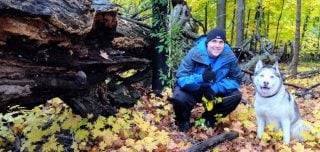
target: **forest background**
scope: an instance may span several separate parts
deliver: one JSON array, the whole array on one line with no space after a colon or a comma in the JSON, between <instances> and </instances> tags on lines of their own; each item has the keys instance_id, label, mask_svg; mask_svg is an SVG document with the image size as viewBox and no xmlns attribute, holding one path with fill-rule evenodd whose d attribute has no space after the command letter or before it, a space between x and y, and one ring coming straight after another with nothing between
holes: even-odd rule
<instances>
[{"instance_id":1,"label":"forest background","mask_svg":"<svg viewBox=\"0 0 320 152\"><path fill-rule=\"evenodd\" d=\"M274 126L269 126L262 139L257 139L255 134L256 128L255 115L253 109L254 96L253 98L254 87L250 84L243 85L241 89L244 103L240 105L229 117L221 119L215 128L205 128L200 118L203 108L200 104L193 112L191 120L195 126L187 133L178 132L174 122L174 113L171 105L167 100L172 94L170 87L162 91L160 97L153 94L144 94L138 102L131 108L120 108L116 115L108 117L101 116L97 119L93 119L93 114L83 117L73 114L71 109L58 97L50 100L45 104L31 109L27 109L17 106L11 108L11 112L0 114L0 151L16 150L27 151L185 151L194 145L225 132L235 131L239 132L239 137L231 141L227 141L214 147L210 147L207 151L320 151L320 113L319 72L305 77L299 77L300 72L319 70L320 31L320 1L305 0L301 4L301 20L299 56L298 77L288 77L285 83L292 83L288 90L293 93L299 105L300 111L306 123L313 126L312 132L303 134L306 140L302 143L293 139L288 146L281 143L283 133L271 131ZM229 43L233 48L249 48L244 45L247 41L260 38L253 56L259 56L266 52L261 50L263 44L269 53L278 55L289 54L286 60L281 60L281 69L284 71L288 70L288 65L291 61L296 37L296 11L297 1L285 0L280 1L274 0L244 1L243 34L242 42L237 44L236 11L238 1L226 1L225 26ZM174 45L182 42L184 38L181 33L185 32L183 28L179 28L174 32L171 27L157 33L153 33L153 37L157 37L165 44L157 49L164 51L172 50L177 52L176 56L165 56L172 59L166 62L173 71L171 75L161 75L162 85L172 86L174 70L185 52L184 45ZM192 18L200 22L197 32L199 35L218 25L218 1L200 0L186 0L187 4L191 9ZM119 12L122 16L130 18L139 13L134 17L149 26L153 26L151 5L155 2L169 4L165 12L165 16L169 15L173 9L168 1L113 0L112 2L119 5ZM166 33L177 34L178 37L174 43ZM284 53L286 47L291 51ZM299 92L303 92L302 96Z\"/></svg>"},{"instance_id":2,"label":"forest background","mask_svg":"<svg viewBox=\"0 0 320 152\"><path fill-rule=\"evenodd\" d=\"M258 21L260 24L260 32L261 36L269 40L275 48L280 48L293 42L295 37L296 19L296 1L290 0L282 0L278 1L274 0L260 0L252 1L247 0L243 1L244 7L244 18L240 19L244 21L244 40L248 39L255 34ZM320 18L319 1L302 1L301 6L301 50L301 55L317 54L320 46ZM217 7L218 0L186 0L187 4L191 9L191 13L194 18L202 23L206 28L199 28L198 33L202 34L206 33L207 29L211 29L218 26L217 17L218 10ZM225 22L225 28L227 32L227 41L233 46L235 46L236 40L236 22L237 16L236 12L237 6L237 0L225 1L226 7ZM135 0L131 1L119 0L113 0L114 3L121 5L120 12L129 17L133 14L135 14L146 8L150 7L151 1L143 1ZM141 19L145 16L149 16L152 12L149 8L147 10L139 14ZM151 18L147 18L146 23L151 24ZM260 22L258 20L259 14L263 14Z\"/></svg>"}]
</instances>

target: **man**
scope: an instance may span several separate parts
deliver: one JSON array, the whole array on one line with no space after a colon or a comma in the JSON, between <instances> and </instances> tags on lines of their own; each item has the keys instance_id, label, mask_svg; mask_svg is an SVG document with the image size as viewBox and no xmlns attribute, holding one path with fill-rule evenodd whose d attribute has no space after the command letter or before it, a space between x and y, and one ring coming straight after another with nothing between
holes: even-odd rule
<instances>
[{"instance_id":1,"label":"man","mask_svg":"<svg viewBox=\"0 0 320 152\"><path fill-rule=\"evenodd\" d=\"M226 43L226 34L225 30L216 28L207 33L207 35L201 37L197 40L195 45L188 53L181 62L176 74L176 83L171 101L174 109L179 130L183 132L188 131L190 127L189 119L191 114L191 111L197 103L203 99L210 101L221 97L223 102L215 103L213 109L206 109L202 116L206 120L205 125L212 128L216 120L215 114L220 114L224 117L233 111L239 103L241 99L241 93L239 90L242 77L241 69L240 69L238 61L231 49Z\"/></svg>"}]
</instances>

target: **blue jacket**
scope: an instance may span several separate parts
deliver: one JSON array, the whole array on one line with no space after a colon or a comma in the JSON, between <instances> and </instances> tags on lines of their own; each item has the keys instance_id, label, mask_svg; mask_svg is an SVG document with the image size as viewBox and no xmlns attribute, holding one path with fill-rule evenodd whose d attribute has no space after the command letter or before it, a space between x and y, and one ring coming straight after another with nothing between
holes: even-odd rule
<instances>
[{"instance_id":1,"label":"blue jacket","mask_svg":"<svg viewBox=\"0 0 320 152\"><path fill-rule=\"evenodd\" d=\"M242 80L242 73L238 61L236 57L229 46L226 43L222 52L215 61L213 64L209 58L205 42L206 38L204 35L197 40L195 45L187 54L182 61L177 71L176 76L177 84L183 89L189 91L194 91L198 90L202 87L206 87L210 86L211 88L216 94L221 93L221 94L228 93L232 91L240 88L241 78ZM202 77L202 73L211 65L212 69L211 70L215 71L216 75L216 81L213 83L205 83Z\"/></svg>"}]
</instances>

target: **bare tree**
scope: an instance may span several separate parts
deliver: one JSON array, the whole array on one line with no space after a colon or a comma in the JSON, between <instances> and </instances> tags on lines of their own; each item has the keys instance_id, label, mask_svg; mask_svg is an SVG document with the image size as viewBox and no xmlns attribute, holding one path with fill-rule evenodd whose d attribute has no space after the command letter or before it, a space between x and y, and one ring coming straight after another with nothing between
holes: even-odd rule
<instances>
[{"instance_id":1,"label":"bare tree","mask_svg":"<svg viewBox=\"0 0 320 152\"><path fill-rule=\"evenodd\" d=\"M241 48L242 42L243 44L244 36L244 16L245 4L244 0L238 0L237 6L236 25L236 48Z\"/></svg>"},{"instance_id":2,"label":"bare tree","mask_svg":"<svg viewBox=\"0 0 320 152\"><path fill-rule=\"evenodd\" d=\"M217 15L216 24L218 28L222 28L225 29L226 27L226 0L218 0L217 9Z\"/></svg>"},{"instance_id":3,"label":"bare tree","mask_svg":"<svg viewBox=\"0 0 320 152\"><path fill-rule=\"evenodd\" d=\"M301 36L301 44L299 45L303 46L302 42L303 42L305 36L306 30L307 32L307 27L309 22L311 10L309 9L307 9L307 13L305 18L305 22L304 22Z\"/></svg>"},{"instance_id":4,"label":"bare tree","mask_svg":"<svg viewBox=\"0 0 320 152\"><path fill-rule=\"evenodd\" d=\"M278 30L279 31L280 22L282 15L284 7L284 0L282 0L282 5L280 14L278 20L277 24L276 35L274 43L274 46L277 46L277 41L279 34ZM274 48L275 50L275 47Z\"/></svg>"},{"instance_id":5,"label":"bare tree","mask_svg":"<svg viewBox=\"0 0 320 152\"><path fill-rule=\"evenodd\" d=\"M236 22L235 24L236 20L235 22L236 14L236 6L233 11L233 14L231 22L232 26L231 27L231 33L230 38L231 36L229 44L232 46L233 44L234 36L235 30L234 32L235 28L235 26ZM234 0L234 5L236 5L236 0Z\"/></svg>"},{"instance_id":6,"label":"bare tree","mask_svg":"<svg viewBox=\"0 0 320 152\"><path fill-rule=\"evenodd\" d=\"M295 41L294 46L293 55L291 63L289 67L289 73L294 76L298 75L297 74L297 67L299 58L300 44L300 32L301 16L301 0L297 0L296 11L296 20L295 37Z\"/></svg>"},{"instance_id":7,"label":"bare tree","mask_svg":"<svg viewBox=\"0 0 320 152\"><path fill-rule=\"evenodd\" d=\"M317 17L316 21L317 19L318 28L318 32L319 30L318 35L318 46L317 47L319 51L320 49L320 17Z\"/></svg>"}]
</instances>

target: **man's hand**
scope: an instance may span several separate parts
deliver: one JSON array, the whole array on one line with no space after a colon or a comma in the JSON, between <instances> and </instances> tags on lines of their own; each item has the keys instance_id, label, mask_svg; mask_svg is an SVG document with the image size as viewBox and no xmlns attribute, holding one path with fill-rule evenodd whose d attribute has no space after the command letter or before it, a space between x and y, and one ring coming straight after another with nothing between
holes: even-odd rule
<instances>
[{"instance_id":1,"label":"man's hand","mask_svg":"<svg viewBox=\"0 0 320 152\"><path fill-rule=\"evenodd\" d=\"M204 82L209 83L210 82L211 83L215 81L216 77L216 76L215 72L208 69L207 70L206 69L202 75L202 79L203 77Z\"/></svg>"}]
</instances>

